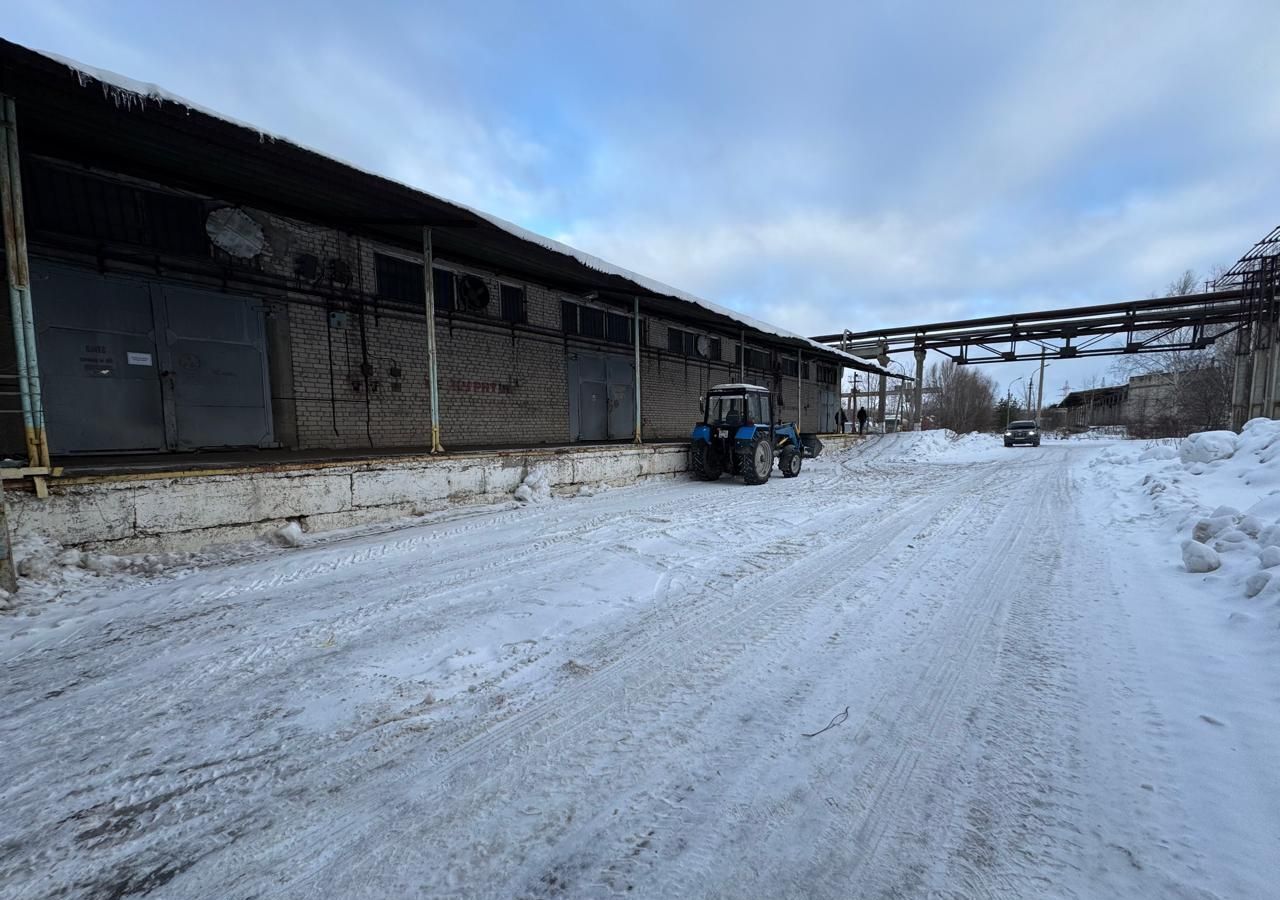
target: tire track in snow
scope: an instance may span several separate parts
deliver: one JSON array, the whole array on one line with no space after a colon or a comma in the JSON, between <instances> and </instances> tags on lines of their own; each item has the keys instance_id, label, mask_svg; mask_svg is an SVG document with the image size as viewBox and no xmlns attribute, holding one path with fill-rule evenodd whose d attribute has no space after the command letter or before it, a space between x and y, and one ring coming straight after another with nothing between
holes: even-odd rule
<instances>
[{"instance_id":1,"label":"tire track in snow","mask_svg":"<svg viewBox=\"0 0 1280 900\"><path fill-rule=\"evenodd\" d=\"M819 548L795 559L792 567L808 567L812 572L806 576L789 571L755 573L748 588L742 587L679 628L658 633L649 641L631 645L618 661L556 695L551 702L531 709L436 760L433 772L413 770L401 773L417 784L438 786L426 794L430 798L468 776L502 777L502 773L492 773L493 761L521 757L523 752L544 756L554 750L558 765L564 765L565 743L581 732L599 727L609 710L626 707L628 728L642 735L646 721L637 721L637 712L643 708L652 723L663 714L658 701L680 689L685 697L693 693L687 685L714 675L748 646L756 646L767 637L757 627L765 615L773 634L826 594L815 589L817 581L830 580L828 566L846 553L845 543L832 536ZM860 522L869 542L877 536L886 544L917 528L920 507L929 507L930 516L947 510L947 498L925 497L900 507L881 522ZM395 822L413 817L402 811L389 816L387 822L367 830L381 846L416 846L410 835L387 838L386 828L396 829ZM374 848L360 845L340 864L326 859L324 879L331 877L333 867L358 866ZM397 871L396 860L378 859L379 868ZM755 600L744 606L735 601L747 591ZM329 841L329 834L308 839L312 845ZM677 666L677 649L689 654ZM362 872L360 879L377 878L376 873ZM958 516L962 512L952 504L950 514ZM431 807L433 799L414 803ZM361 892L360 884L351 883L352 889Z\"/></svg>"}]
</instances>

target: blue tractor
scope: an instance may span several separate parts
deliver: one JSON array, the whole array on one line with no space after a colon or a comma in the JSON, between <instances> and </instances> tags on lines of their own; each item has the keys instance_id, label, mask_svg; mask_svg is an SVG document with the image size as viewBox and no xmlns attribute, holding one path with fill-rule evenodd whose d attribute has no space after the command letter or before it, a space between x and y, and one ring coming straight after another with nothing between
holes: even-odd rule
<instances>
[{"instance_id":1,"label":"blue tractor","mask_svg":"<svg viewBox=\"0 0 1280 900\"><path fill-rule=\"evenodd\" d=\"M767 388L746 384L723 384L712 387L705 398L703 421L695 426L691 438L691 468L696 479L714 481L724 473L740 475L746 484L762 484L769 479L776 458L784 478L800 474L805 447L794 423L775 423L772 395Z\"/></svg>"}]
</instances>

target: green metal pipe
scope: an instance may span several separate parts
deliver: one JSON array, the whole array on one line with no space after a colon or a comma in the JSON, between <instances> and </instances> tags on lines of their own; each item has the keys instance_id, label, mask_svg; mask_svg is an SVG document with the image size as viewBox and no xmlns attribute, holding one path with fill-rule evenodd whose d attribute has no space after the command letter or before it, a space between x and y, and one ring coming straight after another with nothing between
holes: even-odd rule
<instances>
[{"instance_id":1,"label":"green metal pipe","mask_svg":"<svg viewBox=\"0 0 1280 900\"><path fill-rule=\"evenodd\" d=\"M10 147L16 137L13 133L13 124L7 113L7 98L0 110L3 114L0 118L0 202L2 206L7 280L20 401L23 419L24 439L29 466L42 466L31 397L31 384L24 324L25 320L18 262L19 254L17 238L14 180Z\"/></svg>"}]
</instances>

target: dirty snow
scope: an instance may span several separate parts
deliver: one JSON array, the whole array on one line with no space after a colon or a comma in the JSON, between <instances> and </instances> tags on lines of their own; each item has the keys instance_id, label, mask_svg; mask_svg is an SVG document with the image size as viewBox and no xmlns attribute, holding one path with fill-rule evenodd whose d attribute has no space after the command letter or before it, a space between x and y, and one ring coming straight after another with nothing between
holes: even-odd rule
<instances>
[{"instance_id":1,"label":"dirty snow","mask_svg":"<svg viewBox=\"0 0 1280 900\"><path fill-rule=\"evenodd\" d=\"M600 493L494 506L281 548L262 541L253 555L149 573L89 574L0 618L4 759L0 897L604 897L1270 897L1280 822L1275 601L1270 578L1248 597L1280 543L1271 470L1276 431L1254 424L1225 460L1139 459L1157 443L1046 442L1043 447L1004 449L997 438L925 433L872 437L852 450L807 461L800 477L759 486L666 479ZM1181 547L1203 519L1205 545L1223 542L1221 569L1187 573Z\"/></svg>"}]
</instances>

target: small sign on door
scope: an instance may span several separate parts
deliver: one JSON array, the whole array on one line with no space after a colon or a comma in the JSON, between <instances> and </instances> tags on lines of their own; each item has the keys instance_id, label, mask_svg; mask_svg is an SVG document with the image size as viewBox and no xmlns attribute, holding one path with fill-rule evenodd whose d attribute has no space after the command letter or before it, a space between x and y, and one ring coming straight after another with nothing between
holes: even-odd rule
<instances>
[{"instance_id":1,"label":"small sign on door","mask_svg":"<svg viewBox=\"0 0 1280 900\"><path fill-rule=\"evenodd\" d=\"M153 366L152 354L147 353L127 352L127 361L129 365L140 366Z\"/></svg>"}]
</instances>

